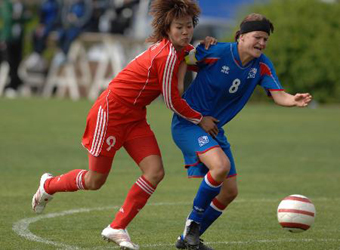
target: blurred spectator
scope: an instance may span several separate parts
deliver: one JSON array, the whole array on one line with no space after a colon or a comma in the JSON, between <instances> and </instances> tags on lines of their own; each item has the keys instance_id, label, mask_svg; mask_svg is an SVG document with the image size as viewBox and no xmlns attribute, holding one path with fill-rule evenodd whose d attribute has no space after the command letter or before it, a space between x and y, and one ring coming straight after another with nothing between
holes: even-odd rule
<instances>
[{"instance_id":1,"label":"blurred spectator","mask_svg":"<svg viewBox=\"0 0 340 250\"><path fill-rule=\"evenodd\" d=\"M61 23L62 25L58 35L59 46L62 51L55 56L56 63L60 64L66 61L66 57L73 41L83 32L87 29L91 19L93 10L92 5L92 0L65 0L62 10L61 17Z\"/></svg>"},{"instance_id":2,"label":"blurred spectator","mask_svg":"<svg viewBox=\"0 0 340 250\"><path fill-rule=\"evenodd\" d=\"M42 55L45 50L48 37L52 31L54 31L60 27L61 0L43 0L39 12L39 23L33 34L33 53L29 57L26 62L26 64L29 69L33 69L39 71L44 71L47 65L45 60L43 60Z\"/></svg>"},{"instance_id":3,"label":"blurred spectator","mask_svg":"<svg viewBox=\"0 0 340 250\"><path fill-rule=\"evenodd\" d=\"M113 0L92 0L92 3L93 11L89 26L87 30L91 32L99 32L99 22L101 18L104 14L109 8L112 8L111 1Z\"/></svg>"},{"instance_id":4,"label":"blurred spectator","mask_svg":"<svg viewBox=\"0 0 340 250\"><path fill-rule=\"evenodd\" d=\"M4 60L8 62L10 66L10 83L6 86L5 95L9 97L15 97L17 89L21 85L21 81L17 73L19 65L22 59L23 42L24 32L24 24L28 17L27 12L25 12L25 8L22 2L18 0L0 0L1 11L2 27L0 37L0 46L1 60Z\"/></svg>"},{"instance_id":5,"label":"blurred spectator","mask_svg":"<svg viewBox=\"0 0 340 250\"><path fill-rule=\"evenodd\" d=\"M134 14L141 0L110 0L109 7L101 17L99 23L99 30L102 32L108 32L118 34L128 34L132 24Z\"/></svg>"}]
</instances>

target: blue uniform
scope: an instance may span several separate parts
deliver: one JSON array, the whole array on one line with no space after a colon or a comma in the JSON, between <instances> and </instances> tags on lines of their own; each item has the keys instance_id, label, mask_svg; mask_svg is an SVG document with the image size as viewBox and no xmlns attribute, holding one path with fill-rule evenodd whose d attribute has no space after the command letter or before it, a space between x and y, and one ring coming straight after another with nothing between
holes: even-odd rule
<instances>
[{"instance_id":1,"label":"blue uniform","mask_svg":"<svg viewBox=\"0 0 340 250\"><path fill-rule=\"evenodd\" d=\"M189 177L202 177L209 171L199 160L198 155L214 147L220 146L228 157L231 163L231 169L228 176L236 175L236 170L229 144L224 134L222 127L236 116L242 109L248 101L257 85L262 86L270 95L269 90L274 91L282 91L283 89L277 77L272 63L264 54L243 66L239 57L237 49L237 42L234 43L218 43L205 50L204 46L200 45L187 56L186 60L188 64L194 64L198 69L198 74L190 86L185 93L183 97L192 108L205 116L210 116L214 117L220 121L217 125L219 128L219 133L217 137L213 138L198 126L191 123L176 115L173 116L172 127L172 132L173 138L178 147L182 150Z\"/></svg>"}]
</instances>

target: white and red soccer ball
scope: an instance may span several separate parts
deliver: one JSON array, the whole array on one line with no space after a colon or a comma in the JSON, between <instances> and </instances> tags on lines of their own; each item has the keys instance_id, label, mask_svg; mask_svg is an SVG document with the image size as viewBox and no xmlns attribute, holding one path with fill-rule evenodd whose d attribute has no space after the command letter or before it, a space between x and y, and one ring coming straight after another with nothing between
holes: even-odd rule
<instances>
[{"instance_id":1,"label":"white and red soccer ball","mask_svg":"<svg viewBox=\"0 0 340 250\"><path fill-rule=\"evenodd\" d=\"M295 194L286 197L281 201L278 207L277 212L278 221L282 227L290 232L294 233L303 232L307 230L311 227L314 222L316 214L315 206L313 204L308 198L302 195Z\"/></svg>"}]
</instances>

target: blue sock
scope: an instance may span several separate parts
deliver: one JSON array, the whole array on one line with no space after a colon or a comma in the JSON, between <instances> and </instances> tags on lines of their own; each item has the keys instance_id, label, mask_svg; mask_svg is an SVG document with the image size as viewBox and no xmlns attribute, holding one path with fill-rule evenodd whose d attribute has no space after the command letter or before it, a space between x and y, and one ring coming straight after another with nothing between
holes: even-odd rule
<instances>
[{"instance_id":1,"label":"blue sock","mask_svg":"<svg viewBox=\"0 0 340 250\"><path fill-rule=\"evenodd\" d=\"M214 221L222 215L222 211L224 211L219 209L215 207L214 208L213 201L208 208L206 210L203 216L203 219L200 226L200 235L202 235L211 225Z\"/></svg>"},{"instance_id":2,"label":"blue sock","mask_svg":"<svg viewBox=\"0 0 340 250\"><path fill-rule=\"evenodd\" d=\"M211 176L209 171L208 174L204 177L200 186L197 193L193 203L193 209L188 218L190 220L192 220L198 223L202 223L203 216L206 210L213 199L220 191L222 182L216 182Z\"/></svg>"}]
</instances>

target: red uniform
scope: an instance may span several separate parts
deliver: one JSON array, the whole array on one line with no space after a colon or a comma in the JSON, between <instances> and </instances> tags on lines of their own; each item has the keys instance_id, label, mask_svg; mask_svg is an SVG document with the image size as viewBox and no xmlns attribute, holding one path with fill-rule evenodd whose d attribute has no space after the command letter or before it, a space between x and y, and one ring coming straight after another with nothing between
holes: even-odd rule
<instances>
[{"instance_id":1,"label":"red uniform","mask_svg":"<svg viewBox=\"0 0 340 250\"><path fill-rule=\"evenodd\" d=\"M180 97L178 90L178 82L177 75L179 66L187 52L194 48L191 46L187 46L181 53L177 53L171 42L164 38L162 41L152 46L142 54L138 56L122 71L110 83L109 87L120 102L125 105L131 107L144 107L148 105L162 93L167 107L179 115L196 124L198 124L202 117L200 113L190 108L186 101Z\"/></svg>"},{"instance_id":2,"label":"red uniform","mask_svg":"<svg viewBox=\"0 0 340 250\"><path fill-rule=\"evenodd\" d=\"M196 124L200 122L202 118L201 114L190 107L179 95L177 74L180 63L182 62L187 51L191 50L193 46L188 46L180 52L176 52L175 48L169 40L163 39L162 41L155 44L131 61L110 83L108 87L97 100L90 111L87 120L87 124L82 143L94 157L101 155L113 157L116 151L122 146L124 146L133 159L138 163L145 157L152 154L160 154L158 146L153 133L146 121L146 106L148 105L162 93L166 106L182 117Z\"/></svg>"}]
</instances>

